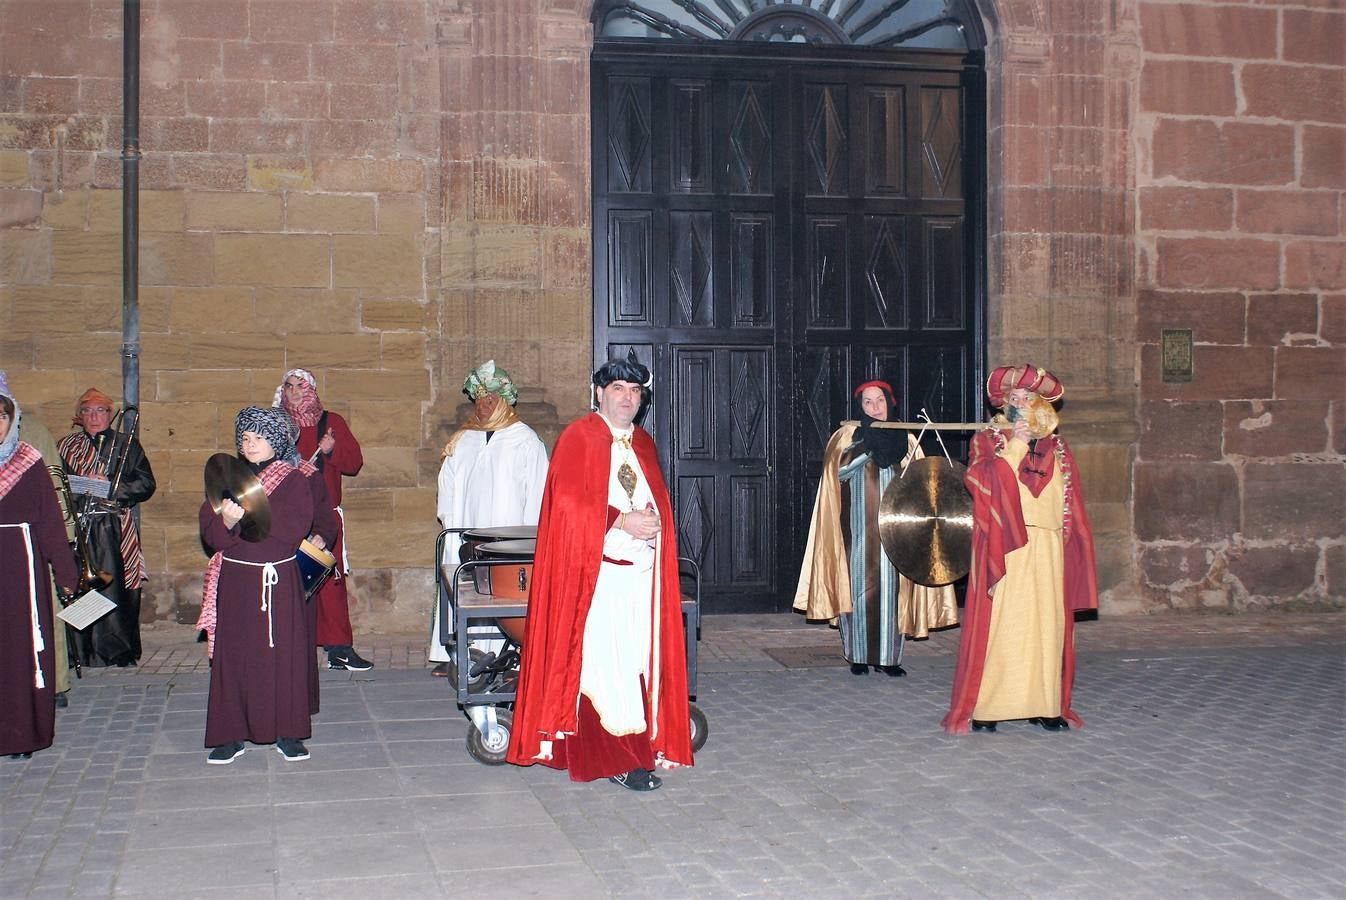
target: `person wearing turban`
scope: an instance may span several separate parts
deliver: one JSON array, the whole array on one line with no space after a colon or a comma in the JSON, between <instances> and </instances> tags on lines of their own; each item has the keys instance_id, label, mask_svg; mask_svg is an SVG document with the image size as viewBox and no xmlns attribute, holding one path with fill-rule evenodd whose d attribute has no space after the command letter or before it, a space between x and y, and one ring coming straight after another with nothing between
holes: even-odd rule
<instances>
[{"instance_id":1,"label":"person wearing turban","mask_svg":"<svg viewBox=\"0 0 1346 900\"><path fill-rule=\"evenodd\" d=\"M876 380L857 385L853 393L860 424L843 424L831 437L824 451L823 471L819 484L793 607L810 619L834 621L839 628L844 655L855 675L867 674L872 666L892 676L905 675L901 662L905 637L926 638L930 630L958 624L957 600L952 586L930 587L916 584L897 572L880 545L877 510L884 490L904 465L923 456L914 435L873 426L889 419L897 404L889 383Z\"/></svg>"},{"instance_id":2,"label":"person wearing turban","mask_svg":"<svg viewBox=\"0 0 1346 900\"><path fill-rule=\"evenodd\" d=\"M54 737L55 707L55 668L54 614L51 594L52 574L60 591L68 596L76 589L78 574L66 538L63 515L42 457L32 445L20 439L18 424L22 413L4 374L0 371L0 574L0 704L0 754L20 759L52 745Z\"/></svg>"},{"instance_id":3,"label":"person wearing turban","mask_svg":"<svg viewBox=\"0 0 1346 900\"><path fill-rule=\"evenodd\" d=\"M86 530L92 569L110 574L111 582L97 589L116 605L113 610L74 635L79 657L86 666L132 666L141 658L140 617L142 586L148 579L133 509L153 497L156 489L155 475L139 442L133 435L119 433L110 428L116 403L99 389L90 388L78 399L73 422L79 429L59 440L58 448L68 474L83 476L99 482L109 482L121 469L115 495L108 497L76 496L81 528Z\"/></svg>"},{"instance_id":4,"label":"person wearing turban","mask_svg":"<svg viewBox=\"0 0 1346 900\"><path fill-rule=\"evenodd\" d=\"M313 599L316 606L316 643L326 651L328 668L361 671L372 668L372 663L360 656L353 647L353 632L349 614L348 581L349 569L342 497L342 478L357 475L364 463L361 447L342 415L325 409L316 389L316 378L312 371L300 367L288 370L276 390L273 407L284 409L299 430L295 443L300 459L308 461L321 472L338 525L337 539L328 549L337 558L337 569L323 584Z\"/></svg>"},{"instance_id":5,"label":"person wearing turban","mask_svg":"<svg viewBox=\"0 0 1346 900\"><path fill-rule=\"evenodd\" d=\"M986 390L992 407L1005 410L971 440L966 483L973 499L973 547L960 643L949 712L941 723L948 733L995 732L998 721L1023 720L1055 733L1083 725L1071 706L1075 659L1073 637L1074 613L1098 607L1093 538L1080 487L1078 467L1066 441L1054 432L1059 421L1051 404L1063 397L1064 387L1052 373L1031 365L998 367L989 377Z\"/></svg>"},{"instance_id":6,"label":"person wearing turban","mask_svg":"<svg viewBox=\"0 0 1346 900\"><path fill-rule=\"evenodd\" d=\"M548 465L546 449L539 437L515 412L519 392L508 373L491 359L469 371L461 389L473 404L473 412L446 442L438 478L437 515L443 529L537 525ZM437 675L448 676L451 658L440 638L439 603L434 603L428 660L437 663L432 672ZM457 564L462 537L455 532L446 535L443 563Z\"/></svg>"},{"instance_id":7,"label":"person wearing turban","mask_svg":"<svg viewBox=\"0 0 1346 900\"><path fill-rule=\"evenodd\" d=\"M222 500L217 511L208 498L198 511L202 542L213 552L203 583L203 614L197 625L208 632L211 661L205 736L209 764L228 765L246 750L246 743L273 744L287 762L310 758L303 741L311 737L310 688L313 654L308 630L305 595L295 555L314 523L313 495L305 477L284 459L288 454L291 426L285 413L277 408L248 407L240 411L235 422L236 447L268 498L270 529L258 540L245 540L241 527L245 510L231 498Z\"/></svg>"}]
</instances>

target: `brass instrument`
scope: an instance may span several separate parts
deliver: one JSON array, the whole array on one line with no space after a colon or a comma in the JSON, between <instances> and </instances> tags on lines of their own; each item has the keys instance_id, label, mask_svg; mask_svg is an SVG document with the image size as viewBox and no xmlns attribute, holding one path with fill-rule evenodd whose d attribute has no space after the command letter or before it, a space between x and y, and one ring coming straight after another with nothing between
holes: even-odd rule
<instances>
[{"instance_id":1,"label":"brass instrument","mask_svg":"<svg viewBox=\"0 0 1346 900\"><path fill-rule=\"evenodd\" d=\"M75 545L75 553L77 568L81 574L77 596L87 591L84 573L86 566L85 562L89 557L87 551L87 535L82 543L80 539L82 533L79 528L75 501L64 466L58 463L47 467L50 474L58 486L57 495L69 542ZM69 624L65 624L67 639L66 645L68 661L76 673L76 677L82 679L82 662L74 636L75 630ZM62 607L68 606L73 599L65 595L63 590L57 589L57 596Z\"/></svg>"},{"instance_id":2,"label":"brass instrument","mask_svg":"<svg viewBox=\"0 0 1346 900\"><path fill-rule=\"evenodd\" d=\"M139 429L139 409L132 405L121 410L112 419L109 427L113 432L103 475L110 482L107 499L96 498L88 494L81 495L82 500L77 513L76 549L80 575L79 593L109 585L115 576L111 573L94 569L89 539L92 517L97 514L117 513L121 510L115 498L123 477L131 447L137 438ZM104 440L101 436L96 449L96 458L101 459Z\"/></svg>"}]
</instances>

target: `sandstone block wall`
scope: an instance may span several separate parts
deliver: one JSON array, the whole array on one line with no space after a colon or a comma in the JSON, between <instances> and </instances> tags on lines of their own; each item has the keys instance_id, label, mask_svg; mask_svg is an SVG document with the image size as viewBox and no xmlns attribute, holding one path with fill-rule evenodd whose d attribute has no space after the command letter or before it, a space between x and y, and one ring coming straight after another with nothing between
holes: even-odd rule
<instances>
[{"instance_id":1,"label":"sandstone block wall","mask_svg":"<svg viewBox=\"0 0 1346 900\"><path fill-rule=\"evenodd\" d=\"M1142 61L1135 144L1139 161L1137 210L1139 437L1135 478L1135 529L1138 563L1148 602L1169 606L1341 605L1346 597L1346 334L1346 68L1346 13L1337 2L1207 3L1140 3ZM1191 383L1162 382L1159 336L1165 328L1191 328L1194 342L1194 371Z\"/></svg>"},{"instance_id":2,"label":"sandstone block wall","mask_svg":"<svg viewBox=\"0 0 1346 900\"><path fill-rule=\"evenodd\" d=\"M559 416L543 385L565 385L587 368L587 64L579 49L538 59L545 29L535 4L478 4L417 0L148 0L143 4L141 90L141 399L146 447L159 479L159 494L143 508L143 537L150 573L145 617L193 620L204 559L194 525L205 458L232 445L232 417L243 404L266 404L286 367L312 367L327 406L347 417L364 447L366 465L346 493L355 629L420 628L429 598L438 451L461 412L459 389L467 367L491 355L512 370L525 395L525 414L552 435ZM79 391L93 383L120 397L121 145L121 3L78 0L5 0L0 7L0 355L22 403L62 434ZM543 129L543 85L566 119ZM565 416L583 409L582 389L559 392ZM582 19L559 42L579 47L588 36ZM563 157L565 172L541 164L545 153Z\"/></svg>"}]
</instances>

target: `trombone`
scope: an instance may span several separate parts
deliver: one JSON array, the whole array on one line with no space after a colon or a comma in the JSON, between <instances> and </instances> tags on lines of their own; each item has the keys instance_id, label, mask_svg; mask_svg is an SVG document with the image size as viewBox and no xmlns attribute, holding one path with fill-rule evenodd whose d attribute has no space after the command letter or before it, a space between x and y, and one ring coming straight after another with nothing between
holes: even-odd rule
<instances>
[{"instance_id":1,"label":"trombone","mask_svg":"<svg viewBox=\"0 0 1346 900\"><path fill-rule=\"evenodd\" d=\"M107 460L102 473L110 484L106 500L85 493L80 495L81 500L76 517L76 553L79 564L81 593L97 588L105 587L112 582L114 575L106 571L95 569L89 539L93 516L119 512L115 497L124 475L131 446L137 440L139 428L139 407L129 405L117 413L110 423L111 437ZM101 460L106 439L101 435L95 449L95 460ZM63 471L62 478L68 495L69 485Z\"/></svg>"}]
</instances>

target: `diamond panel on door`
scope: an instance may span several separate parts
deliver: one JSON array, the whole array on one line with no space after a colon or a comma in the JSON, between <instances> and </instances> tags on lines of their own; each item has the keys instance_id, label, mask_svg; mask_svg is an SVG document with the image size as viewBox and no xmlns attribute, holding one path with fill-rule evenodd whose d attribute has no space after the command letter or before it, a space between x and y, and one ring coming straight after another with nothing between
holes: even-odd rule
<instances>
[{"instance_id":1,"label":"diamond panel on door","mask_svg":"<svg viewBox=\"0 0 1346 900\"><path fill-rule=\"evenodd\" d=\"M728 149L730 192L736 194L765 194L770 192L772 181L772 162L771 157L772 133L769 125L770 99L770 85L765 82L730 82L732 121L728 137Z\"/></svg>"},{"instance_id":2,"label":"diamond panel on door","mask_svg":"<svg viewBox=\"0 0 1346 900\"><path fill-rule=\"evenodd\" d=\"M671 304L671 321L680 326L707 327L713 324L713 251L712 213L707 212L671 212L669 224L669 285Z\"/></svg>"},{"instance_id":3,"label":"diamond panel on door","mask_svg":"<svg viewBox=\"0 0 1346 900\"><path fill-rule=\"evenodd\" d=\"M688 476L676 478L676 526L680 554L692 558L701 567L704 579L714 581L716 559L715 546L716 531L714 509L714 478L710 476Z\"/></svg>"},{"instance_id":4,"label":"diamond panel on door","mask_svg":"<svg viewBox=\"0 0 1346 900\"><path fill-rule=\"evenodd\" d=\"M729 351L729 380L727 394L729 410L730 440L729 457L738 462L755 461L768 462L768 434L769 422L768 391L769 378L768 365L768 351L763 349Z\"/></svg>"},{"instance_id":5,"label":"diamond panel on door","mask_svg":"<svg viewBox=\"0 0 1346 900\"><path fill-rule=\"evenodd\" d=\"M650 116L650 80L646 78L614 78L608 81L609 98L608 165L608 190L615 192L647 192L651 189Z\"/></svg>"},{"instance_id":6,"label":"diamond panel on door","mask_svg":"<svg viewBox=\"0 0 1346 900\"><path fill-rule=\"evenodd\" d=\"M867 254L865 268L865 322L871 328L905 328L907 324L907 287L908 279L905 217L899 216L866 216L865 225Z\"/></svg>"},{"instance_id":7,"label":"diamond panel on door","mask_svg":"<svg viewBox=\"0 0 1346 900\"><path fill-rule=\"evenodd\" d=\"M808 160L808 192L815 195L830 196L845 196L848 192L850 164L846 118L847 105L845 85L809 85L806 89L806 107L810 112L805 134L806 156Z\"/></svg>"},{"instance_id":8,"label":"diamond panel on door","mask_svg":"<svg viewBox=\"0 0 1346 900\"><path fill-rule=\"evenodd\" d=\"M961 164L962 136L960 99L961 91L957 88L926 88L921 89L921 123L922 193L926 198L962 198Z\"/></svg>"}]
</instances>

